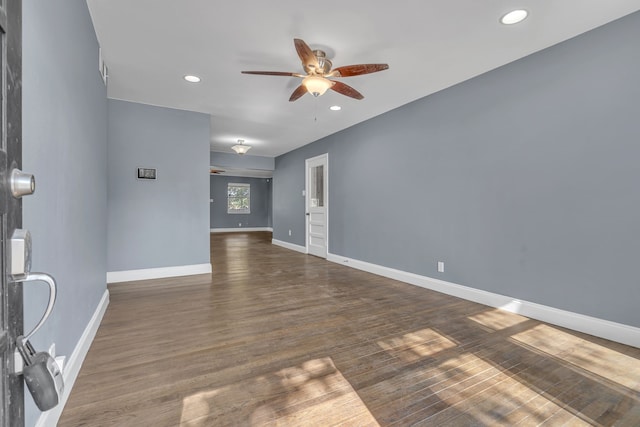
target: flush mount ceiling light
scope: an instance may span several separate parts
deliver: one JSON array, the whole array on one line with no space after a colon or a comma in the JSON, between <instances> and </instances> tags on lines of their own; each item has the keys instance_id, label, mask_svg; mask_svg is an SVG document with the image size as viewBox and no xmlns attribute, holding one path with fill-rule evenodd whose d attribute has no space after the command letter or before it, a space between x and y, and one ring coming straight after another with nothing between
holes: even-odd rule
<instances>
[{"instance_id":1,"label":"flush mount ceiling light","mask_svg":"<svg viewBox=\"0 0 640 427\"><path fill-rule=\"evenodd\" d=\"M246 145L244 145L244 140L240 139L238 139L238 144L231 147L237 154L242 155L248 152L251 147L252 146Z\"/></svg>"},{"instance_id":2,"label":"flush mount ceiling light","mask_svg":"<svg viewBox=\"0 0 640 427\"><path fill-rule=\"evenodd\" d=\"M336 105L329 107L330 110L335 111L340 111L341 109L341 107L337 105Z\"/></svg>"},{"instance_id":3,"label":"flush mount ceiling light","mask_svg":"<svg viewBox=\"0 0 640 427\"><path fill-rule=\"evenodd\" d=\"M188 82L193 83L199 83L201 80L201 78L197 76L193 75L186 75L182 78Z\"/></svg>"},{"instance_id":4,"label":"flush mount ceiling light","mask_svg":"<svg viewBox=\"0 0 640 427\"><path fill-rule=\"evenodd\" d=\"M514 10L502 16L500 20L501 24L510 25L516 24L524 20L528 16L528 12L523 9L517 9L519 10Z\"/></svg>"}]
</instances>

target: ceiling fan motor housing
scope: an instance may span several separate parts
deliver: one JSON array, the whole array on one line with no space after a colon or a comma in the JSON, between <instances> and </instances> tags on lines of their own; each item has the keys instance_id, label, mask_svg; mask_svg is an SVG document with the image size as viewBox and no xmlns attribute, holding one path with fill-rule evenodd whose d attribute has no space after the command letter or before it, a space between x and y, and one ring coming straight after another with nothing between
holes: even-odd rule
<instances>
[{"instance_id":1,"label":"ceiling fan motor housing","mask_svg":"<svg viewBox=\"0 0 640 427\"><path fill-rule=\"evenodd\" d=\"M317 60L318 64L318 69L312 64L303 64L305 71L309 74L314 74L323 75L328 74L331 70L332 66L332 62L326 58L326 53L321 50L314 50L313 53Z\"/></svg>"}]
</instances>

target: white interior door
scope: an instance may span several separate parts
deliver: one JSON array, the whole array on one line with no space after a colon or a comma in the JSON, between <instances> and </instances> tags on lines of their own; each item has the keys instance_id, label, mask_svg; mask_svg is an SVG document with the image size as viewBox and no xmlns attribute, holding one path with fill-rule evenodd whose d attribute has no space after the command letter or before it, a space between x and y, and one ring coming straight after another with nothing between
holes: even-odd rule
<instances>
[{"instance_id":1,"label":"white interior door","mask_svg":"<svg viewBox=\"0 0 640 427\"><path fill-rule=\"evenodd\" d=\"M306 227L307 231L306 236L306 247L309 254L324 258L327 258L328 238L328 154L323 155L312 158L306 160Z\"/></svg>"}]
</instances>

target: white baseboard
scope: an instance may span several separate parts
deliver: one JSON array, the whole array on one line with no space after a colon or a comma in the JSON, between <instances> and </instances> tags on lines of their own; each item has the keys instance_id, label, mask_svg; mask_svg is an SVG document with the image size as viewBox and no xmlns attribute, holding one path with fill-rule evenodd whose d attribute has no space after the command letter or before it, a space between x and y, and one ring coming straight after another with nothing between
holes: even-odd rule
<instances>
[{"instance_id":1,"label":"white baseboard","mask_svg":"<svg viewBox=\"0 0 640 427\"><path fill-rule=\"evenodd\" d=\"M70 357L68 359L63 370L64 390L61 400L58 405L54 408L41 414L35 426L38 427L52 427L56 426L76 380L83 362L88 352L109 303L109 293L106 289L92 317L86 327Z\"/></svg>"},{"instance_id":2,"label":"white baseboard","mask_svg":"<svg viewBox=\"0 0 640 427\"><path fill-rule=\"evenodd\" d=\"M288 249L305 254L307 253L307 251L306 247L275 239L272 239L272 244L275 245Z\"/></svg>"},{"instance_id":3,"label":"white baseboard","mask_svg":"<svg viewBox=\"0 0 640 427\"><path fill-rule=\"evenodd\" d=\"M270 227L239 227L237 228L214 228L210 229L211 234L212 233L217 233L238 232L248 232L263 231L267 231L272 232L274 228Z\"/></svg>"},{"instance_id":4,"label":"white baseboard","mask_svg":"<svg viewBox=\"0 0 640 427\"><path fill-rule=\"evenodd\" d=\"M192 275L203 274L210 274L212 271L212 267L210 263L204 264L189 265L168 267L132 270L124 271L107 272L107 283L114 283L131 281L155 279L161 278Z\"/></svg>"},{"instance_id":5,"label":"white baseboard","mask_svg":"<svg viewBox=\"0 0 640 427\"><path fill-rule=\"evenodd\" d=\"M640 348L640 328L588 316L518 299L432 278L340 256L329 253L326 260L378 275L436 291L521 315L559 326Z\"/></svg>"}]
</instances>

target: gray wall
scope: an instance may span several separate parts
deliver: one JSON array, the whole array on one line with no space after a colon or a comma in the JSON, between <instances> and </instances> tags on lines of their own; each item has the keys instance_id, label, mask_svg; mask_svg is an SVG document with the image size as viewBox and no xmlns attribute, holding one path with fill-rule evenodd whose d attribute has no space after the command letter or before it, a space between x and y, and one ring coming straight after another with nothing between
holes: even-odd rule
<instances>
[{"instance_id":1,"label":"gray wall","mask_svg":"<svg viewBox=\"0 0 640 427\"><path fill-rule=\"evenodd\" d=\"M272 180L260 178L233 177L221 175L210 175L210 198L214 200L210 205L210 225L211 229L222 228L271 227L271 194ZM251 186L250 214L227 214L227 187L228 183L249 183ZM240 222L242 226L238 225Z\"/></svg>"},{"instance_id":2,"label":"gray wall","mask_svg":"<svg viewBox=\"0 0 640 427\"><path fill-rule=\"evenodd\" d=\"M70 356L106 289L106 285L107 139L107 106L106 91L98 71L98 46L85 0L58 2L23 0L23 170L35 173L37 186L35 194L23 200L23 224L33 235L33 271L46 271L56 278L59 286L58 299L50 319L32 339L37 349L45 350L55 341L58 354ZM25 286L25 329L31 329L40 318L46 306L48 292L45 283ZM26 426L33 426L40 414L26 392Z\"/></svg>"},{"instance_id":3,"label":"gray wall","mask_svg":"<svg viewBox=\"0 0 640 427\"><path fill-rule=\"evenodd\" d=\"M107 267L109 272L209 263L209 221L208 206L209 116L204 114L145 105L110 99L108 103L108 238ZM154 181L136 180L137 167L157 168L158 179Z\"/></svg>"},{"instance_id":4,"label":"gray wall","mask_svg":"<svg viewBox=\"0 0 640 427\"><path fill-rule=\"evenodd\" d=\"M640 166L640 86L638 82L640 66L640 12L398 109L277 158L274 179L274 238L304 246L304 158L329 152L330 249L332 253L596 317L640 327L637 303L640 299L637 264L640 254ZM436 261L445 261L446 273L436 273Z\"/></svg>"}]
</instances>

